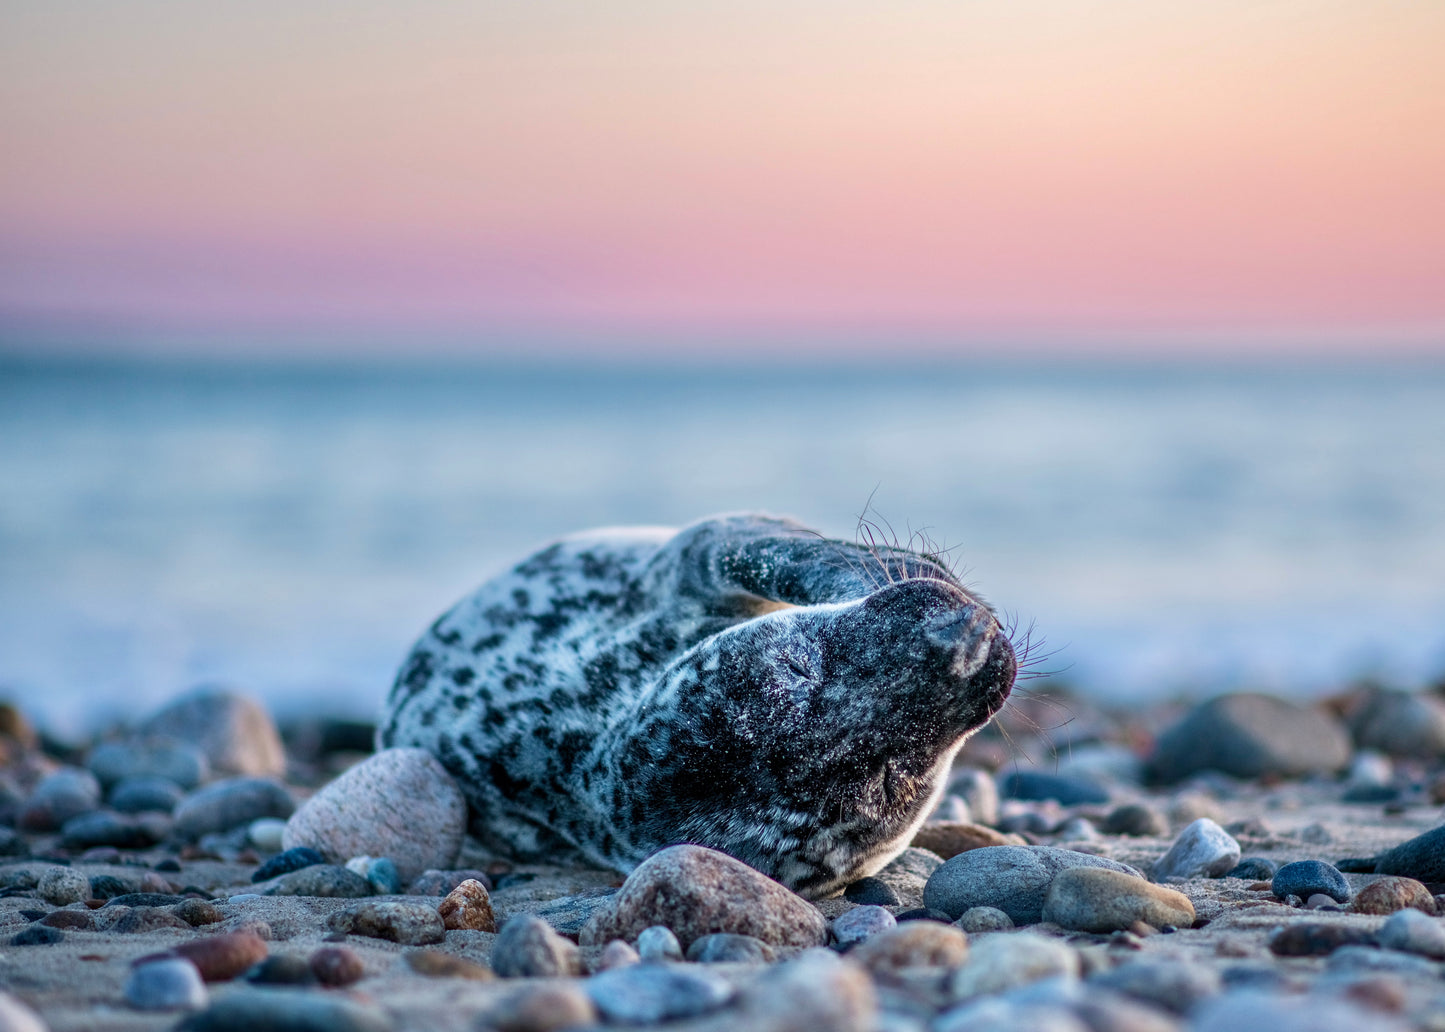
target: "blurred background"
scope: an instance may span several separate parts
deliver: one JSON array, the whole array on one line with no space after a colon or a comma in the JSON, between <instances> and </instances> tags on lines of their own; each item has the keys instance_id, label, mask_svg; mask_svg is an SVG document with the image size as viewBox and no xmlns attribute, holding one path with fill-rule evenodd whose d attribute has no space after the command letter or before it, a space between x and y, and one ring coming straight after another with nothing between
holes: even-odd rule
<instances>
[{"instance_id":1,"label":"blurred background","mask_svg":"<svg viewBox=\"0 0 1445 1032\"><path fill-rule=\"evenodd\" d=\"M11 0L0 12L0 689L56 728L77 731L208 680L254 691L278 710L372 715L413 638L460 595L555 534L611 523L681 524L723 510L768 509L851 539L863 513L945 546L969 583L1048 643L1043 668L1098 698L1129 701L1252 687L1309 695L1367 676L1414 688L1445 675L1445 362L1445 7L1430 0L828 2L570 3L87 3Z\"/></svg>"}]
</instances>

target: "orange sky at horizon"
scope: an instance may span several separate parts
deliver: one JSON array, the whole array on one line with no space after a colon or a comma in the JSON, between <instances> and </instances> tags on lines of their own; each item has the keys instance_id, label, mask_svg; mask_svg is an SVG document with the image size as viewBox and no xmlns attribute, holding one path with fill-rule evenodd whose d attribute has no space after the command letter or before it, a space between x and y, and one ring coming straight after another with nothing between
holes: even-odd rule
<instances>
[{"instance_id":1,"label":"orange sky at horizon","mask_svg":"<svg viewBox=\"0 0 1445 1032\"><path fill-rule=\"evenodd\" d=\"M194 8L145 0L110 6L16 0L0 19L0 327L68 319L221 327L446 327L480 332L781 332L982 335L1238 332L1394 337L1445 351L1445 5L1427 0L1223 0L1213 3L1057 0L897 3L526 4L222 2Z\"/></svg>"}]
</instances>

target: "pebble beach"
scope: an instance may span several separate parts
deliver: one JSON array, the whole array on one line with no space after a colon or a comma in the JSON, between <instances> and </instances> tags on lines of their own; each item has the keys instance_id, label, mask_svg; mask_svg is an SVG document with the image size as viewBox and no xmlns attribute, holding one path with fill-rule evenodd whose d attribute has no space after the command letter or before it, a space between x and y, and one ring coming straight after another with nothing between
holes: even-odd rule
<instances>
[{"instance_id":1,"label":"pebble beach","mask_svg":"<svg viewBox=\"0 0 1445 1032\"><path fill-rule=\"evenodd\" d=\"M511 862L466 833L465 805L454 781L428 753L400 748L374 753L365 721L314 718L278 725L263 705L243 693L201 688L83 743L58 743L36 733L22 707L0 710L0 1030L384 1030L739 1029L961 1032L973 1029L1075 1032L1445 1030L1445 696L1364 685L1309 703L1249 693L1114 712L1047 687L1023 694L960 752L944 797L902 856L832 899L807 900L727 855L686 843L656 853L631 873Z\"/></svg>"}]
</instances>

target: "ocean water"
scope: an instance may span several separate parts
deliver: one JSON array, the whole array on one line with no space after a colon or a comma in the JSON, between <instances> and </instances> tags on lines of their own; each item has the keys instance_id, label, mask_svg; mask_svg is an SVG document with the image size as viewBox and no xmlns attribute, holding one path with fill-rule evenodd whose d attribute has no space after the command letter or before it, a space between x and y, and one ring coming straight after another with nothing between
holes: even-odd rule
<instances>
[{"instance_id":1,"label":"ocean water","mask_svg":"<svg viewBox=\"0 0 1445 1032\"><path fill-rule=\"evenodd\" d=\"M1413 687L1445 674L1445 366L1233 367L1058 363L804 368L371 364L364 366L56 362L0 358L0 687L58 729L76 731L211 680L254 691L283 713L323 706L359 716L374 713L410 643L435 616L486 577L557 535L599 524L677 523L744 508L790 514L832 535L853 538L865 507L903 538L924 529L989 600L1047 642L1042 668L1101 698L1123 700L1251 687L1308 695L1366 674Z\"/></svg>"}]
</instances>

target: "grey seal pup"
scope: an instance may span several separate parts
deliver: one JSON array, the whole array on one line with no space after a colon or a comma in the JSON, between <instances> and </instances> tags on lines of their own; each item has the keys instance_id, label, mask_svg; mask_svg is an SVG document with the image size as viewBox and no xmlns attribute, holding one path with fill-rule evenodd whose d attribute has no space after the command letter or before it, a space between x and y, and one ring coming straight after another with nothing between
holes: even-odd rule
<instances>
[{"instance_id":1,"label":"grey seal pup","mask_svg":"<svg viewBox=\"0 0 1445 1032\"><path fill-rule=\"evenodd\" d=\"M683 528L609 528L566 537L485 584L438 619L415 646L388 695L378 743L429 749L457 779L470 805L472 830L484 844L524 860L577 858L626 873L658 848L687 841L724 851L810 898L820 898L878 870L902 851L936 802L958 748L1003 705L1015 681L1016 654L993 611L933 558L899 547L868 547L825 538L792 521L758 515L729 515Z\"/></svg>"}]
</instances>

